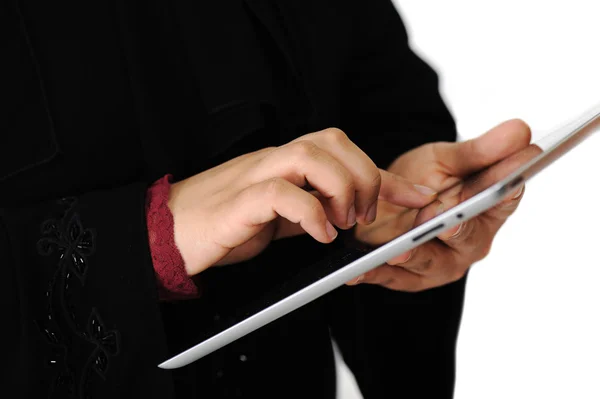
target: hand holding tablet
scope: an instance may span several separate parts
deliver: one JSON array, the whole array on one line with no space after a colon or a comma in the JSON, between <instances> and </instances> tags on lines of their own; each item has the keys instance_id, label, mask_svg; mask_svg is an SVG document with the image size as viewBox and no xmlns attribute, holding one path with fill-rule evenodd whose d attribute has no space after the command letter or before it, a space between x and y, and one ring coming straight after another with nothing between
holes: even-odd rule
<instances>
[{"instance_id":1,"label":"hand holding tablet","mask_svg":"<svg viewBox=\"0 0 600 399\"><path fill-rule=\"evenodd\" d=\"M530 144L531 134L528 126L521 121L513 120L501 124L480 137L459 143L430 143L417 148L401 156L390 166L389 171L416 183L431 187L440 193L434 202L419 211L398 206L385 201L379 201L378 218L372 225L356 225L355 236L359 241L376 246L386 243L413 228L426 222L445 210L452 208L482 191L542 152L541 148ZM349 284L364 283L377 284L390 289L406 291L418 291L450 283L462 277L471 265L486 256L498 230L515 210L522 196L522 189L515 199L510 199L476 217L439 234L437 238L392 259L388 260L386 264L370 271L354 280ZM492 164L498 164L473 179L467 177Z\"/></svg>"},{"instance_id":2,"label":"hand holding tablet","mask_svg":"<svg viewBox=\"0 0 600 399\"><path fill-rule=\"evenodd\" d=\"M514 197L528 180L600 129L600 107L595 107L585 113L572 123L543 139L545 148L529 143L528 133L524 132L522 141L510 141L495 140L499 145L508 144L506 148L491 152L493 157L488 158L475 148L471 152L460 149L449 155L433 154L430 163L420 162L425 152L412 161L409 153L399 159L398 163L407 162L398 169L413 181L418 176L441 191L435 200L419 210L404 208L379 213L380 218L371 226L357 228L356 239L370 245L346 249L315 265L308 265L296 278L286 282L272 292L266 293L262 301L245 306L240 304L240 318L222 323L212 336L160 364L160 368L175 368L184 366L300 307L336 288L365 274L365 280L388 286L393 289L418 290L452 281L463 275L470 262L485 255L488 249L484 243L490 243L495 233L515 207ZM435 260L454 255L457 262L450 264L450 270L440 269L446 265ZM390 265L397 262L416 249L402 267ZM452 236L461 224L466 227L459 234L460 241ZM445 143L446 147L438 145L433 151L443 151L456 143ZM462 161L461 157L478 155L483 158ZM476 239L484 234L483 247ZM455 156L455 163L447 162Z\"/></svg>"}]
</instances>

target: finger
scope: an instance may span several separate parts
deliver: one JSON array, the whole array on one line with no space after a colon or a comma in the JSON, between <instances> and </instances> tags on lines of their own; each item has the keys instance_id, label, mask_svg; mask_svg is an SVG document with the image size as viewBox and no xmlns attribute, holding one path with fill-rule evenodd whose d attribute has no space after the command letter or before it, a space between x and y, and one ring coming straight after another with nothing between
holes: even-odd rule
<instances>
[{"instance_id":1,"label":"finger","mask_svg":"<svg viewBox=\"0 0 600 399\"><path fill-rule=\"evenodd\" d=\"M277 238L273 238L276 239L283 238L306 234L306 233L299 224L290 222L289 220L283 218L277 219ZM328 199L326 198L316 190L306 191L312 195L320 201L326 213L328 220L333 220L334 216L328 203Z\"/></svg>"},{"instance_id":2,"label":"finger","mask_svg":"<svg viewBox=\"0 0 600 399\"><path fill-rule=\"evenodd\" d=\"M413 228L413 223L419 210L415 209L402 209L394 213L386 212L387 219L379 218L377 222L365 228L356 229L356 238L361 241L376 246L382 245L399 236L407 232ZM384 202L378 202L378 209L390 204Z\"/></svg>"},{"instance_id":3,"label":"finger","mask_svg":"<svg viewBox=\"0 0 600 399\"><path fill-rule=\"evenodd\" d=\"M390 259L387 263L393 265L405 265L413 271L417 273L425 273L431 264L434 254L433 252L428 252L428 247L423 250L423 245ZM436 199L434 202L421 209L416 213L414 218L410 220L412 229L422 224L440 214L445 210L443 203Z\"/></svg>"},{"instance_id":4,"label":"finger","mask_svg":"<svg viewBox=\"0 0 600 399\"><path fill-rule=\"evenodd\" d=\"M446 246L454 255L457 265L470 265L486 257L489 253L495 236L506 219L494 219L489 217L484 213L445 232L438 236L438 242Z\"/></svg>"},{"instance_id":5,"label":"finger","mask_svg":"<svg viewBox=\"0 0 600 399\"><path fill-rule=\"evenodd\" d=\"M523 149L499 162L477 174L466 179L463 184L463 191L461 194L461 200L466 200L497 183L539 155L543 150L535 144L531 144Z\"/></svg>"},{"instance_id":6,"label":"finger","mask_svg":"<svg viewBox=\"0 0 600 399\"><path fill-rule=\"evenodd\" d=\"M332 128L308 134L297 139L291 143L303 140L311 140L330 154L347 169L352 176L355 192L354 202L355 216L363 223L368 223L374 212L373 208L378 196L381 183L381 177L378 169L372 160L357 146L351 141L343 131Z\"/></svg>"},{"instance_id":7,"label":"finger","mask_svg":"<svg viewBox=\"0 0 600 399\"><path fill-rule=\"evenodd\" d=\"M379 267L368 272L364 275L348 283L348 285L354 285L358 283L363 284L375 284L393 290L409 292L417 292L436 287L456 281L463 277L466 271L455 271L447 276L445 280L417 274L403 268L393 266L386 264Z\"/></svg>"},{"instance_id":8,"label":"finger","mask_svg":"<svg viewBox=\"0 0 600 399\"><path fill-rule=\"evenodd\" d=\"M347 283L347 285L368 284L379 285L391 289L405 291L420 291L425 285L425 279L424 277L396 267L384 264L366 273Z\"/></svg>"},{"instance_id":9,"label":"finger","mask_svg":"<svg viewBox=\"0 0 600 399\"><path fill-rule=\"evenodd\" d=\"M403 209L387 221L382 223L378 222L377 225L372 228L361 231L360 235L357 235L357 239L370 245L379 246L404 233L413 228L414 221L419 210L415 209ZM277 234L273 239L283 238L306 234L306 231L298 224L282 218L277 221ZM309 193L321 201L327 213L325 199L317 191L310 191ZM379 202L378 207L388 204L384 202ZM410 254L411 250L405 254ZM400 259L401 255L395 259Z\"/></svg>"},{"instance_id":10,"label":"finger","mask_svg":"<svg viewBox=\"0 0 600 399\"><path fill-rule=\"evenodd\" d=\"M510 120L499 125L477 138L457 143L436 143L433 148L438 160L444 167L447 174L453 176L463 177L475 172L499 161L524 148L531 142L531 132L529 126L521 120Z\"/></svg>"},{"instance_id":11,"label":"finger","mask_svg":"<svg viewBox=\"0 0 600 399\"><path fill-rule=\"evenodd\" d=\"M461 223L445 231L438 235L438 239L445 243L448 246L452 248L463 252L471 250L477 243L479 241L484 241L490 239L488 229L482 229L481 220L482 219L475 218Z\"/></svg>"},{"instance_id":12,"label":"finger","mask_svg":"<svg viewBox=\"0 0 600 399\"><path fill-rule=\"evenodd\" d=\"M488 251L482 249L488 247L499 230L510 216L515 212L524 194L524 185L520 185L509 192L508 198L496 206L483 213L483 214L460 224L440 234L438 238L449 246L461 252L470 252L474 260L480 259L486 256Z\"/></svg>"},{"instance_id":13,"label":"finger","mask_svg":"<svg viewBox=\"0 0 600 399\"><path fill-rule=\"evenodd\" d=\"M478 240L492 235L480 235L472 234L470 230L475 223L471 221L463 223L457 236L452 232L455 228L440 235L441 238L449 237L446 241L439 239L433 239L412 250L386 261L389 265L399 266L413 273L425 276L436 281L448 281L453 278L456 271L464 272L467 266L480 259L481 249L474 246L481 244ZM428 206L420 210L414 221L415 227L420 225L445 211L445 204L437 200ZM459 265L467 265L462 267Z\"/></svg>"},{"instance_id":14,"label":"finger","mask_svg":"<svg viewBox=\"0 0 600 399\"><path fill-rule=\"evenodd\" d=\"M369 157L339 129L331 128L301 137L313 141L339 161L352 175L355 187L355 202L356 214L361 223L366 224L370 223L376 218L377 200L383 198L401 206L418 207L422 206L429 202L435 194L435 191L423 186L415 186L406 180L386 171L379 169Z\"/></svg>"},{"instance_id":15,"label":"finger","mask_svg":"<svg viewBox=\"0 0 600 399\"><path fill-rule=\"evenodd\" d=\"M509 197L498 205L485 212L481 217L489 224L490 228L494 234L499 230L506 221L517 209L524 195L525 190L525 186L521 185L516 191L513 190Z\"/></svg>"},{"instance_id":16,"label":"finger","mask_svg":"<svg viewBox=\"0 0 600 399\"><path fill-rule=\"evenodd\" d=\"M324 209L317 198L283 178L273 178L250 186L241 192L234 207L234 217L250 228L260 227L280 216L296 224L318 241L324 243L329 243L335 239L337 232L328 220ZM233 243L232 248L243 243L247 233L232 231L228 233L233 237L240 236L240 242ZM276 233L276 239L291 232L283 229Z\"/></svg>"},{"instance_id":17,"label":"finger","mask_svg":"<svg viewBox=\"0 0 600 399\"><path fill-rule=\"evenodd\" d=\"M382 182L378 199L382 199L395 205L410 208L420 208L430 203L435 199L437 192L430 188L425 186L414 184L408 180L396 174L380 169Z\"/></svg>"},{"instance_id":18,"label":"finger","mask_svg":"<svg viewBox=\"0 0 600 399\"><path fill-rule=\"evenodd\" d=\"M328 153L311 141L306 140L289 143L268 154L257 164L250 177L250 183L253 184L274 178L284 178L298 187L303 187L307 183L315 189L327 199L327 204L333 216L332 222L341 228L348 228L355 224L355 212L353 206L355 194L355 186L352 174L340 163Z\"/></svg>"},{"instance_id":19,"label":"finger","mask_svg":"<svg viewBox=\"0 0 600 399\"><path fill-rule=\"evenodd\" d=\"M525 185L521 184L510 191L506 197L506 198L500 205L501 207L506 208L512 208L516 209L518 205L523 197L525 192Z\"/></svg>"},{"instance_id":20,"label":"finger","mask_svg":"<svg viewBox=\"0 0 600 399\"><path fill-rule=\"evenodd\" d=\"M387 261L387 264L397 267L401 267L413 273L432 278L437 276L442 279L446 277L449 272L451 272L453 267L458 264L460 259L454 251L436 239L425 243L414 249Z\"/></svg>"},{"instance_id":21,"label":"finger","mask_svg":"<svg viewBox=\"0 0 600 399\"><path fill-rule=\"evenodd\" d=\"M479 216L456 226L442 233L437 237L450 246L461 251L474 251L474 255L480 252L481 244L487 245L505 221L516 209L522 194L521 185L510 190L505 200L499 205ZM451 208L475 195L499 181L539 154L542 149L534 145L530 145L516 153L462 183L457 195L451 195L441 194L438 198L443 201L447 208Z\"/></svg>"},{"instance_id":22,"label":"finger","mask_svg":"<svg viewBox=\"0 0 600 399\"><path fill-rule=\"evenodd\" d=\"M392 206L387 202L379 202L378 206L383 207L385 216L374 224L366 228L357 229L357 239L368 244L378 246L386 243L400 235L404 234L423 222L439 214L443 211L443 204L437 200L435 200L421 209L412 209L401 207L394 209L385 211L385 207ZM421 219L425 220L419 221Z\"/></svg>"}]
</instances>

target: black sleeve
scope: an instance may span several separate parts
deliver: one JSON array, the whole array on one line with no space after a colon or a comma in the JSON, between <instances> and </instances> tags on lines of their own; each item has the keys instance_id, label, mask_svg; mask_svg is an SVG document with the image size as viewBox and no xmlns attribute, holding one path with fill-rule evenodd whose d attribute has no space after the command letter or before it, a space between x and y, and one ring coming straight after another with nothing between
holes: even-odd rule
<instances>
[{"instance_id":1,"label":"black sleeve","mask_svg":"<svg viewBox=\"0 0 600 399\"><path fill-rule=\"evenodd\" d=\"M454 120L441 98L438 88L438 77L434 70L413 52L409 46L407 33L398 13L390 0L379 0L367 1L357 0L352 35L353 51L344 79L342 97L344 101L343 105L342 128L360 148L364 150L380 168L387 168L394 159L406 151L428 142L457 140Z\"/></svg>"},{"instance_id":2,"label":"black sleeve","mask_svg":"<svg viewBox=\"0 0 600 399\"><path fill-rule=\"evenodd\" d=\"M376 286L342 287L330 295L330 324L333 337L338 343L344 359L354 373L365 399L397 397L410 398L451 398L453 394L455 370L455 350L464 297L465 278L452 284L418 293L397 292ZM345 80L346 100L343 130L382 168L387 168L391 162L405 151L430 141L456 141L455 123L440 97L436 73L411 51L404 26L397 12L389 0L358 1L356 13L355 36L356 49L351 68Z\"/></svg>"},{"instance_id":3,"label":"black sleeve","mask_svg":"<svg viewBox=\"0 0 600 399\"><path fill-rule=\"evenodd\" d=\"M35 205L0 209L0 257L4 284L0 312L3 316L2 330L9 335L2 340L9 355L3 359L8 375L8 392L18 392L19 397L35 398L42 397L56 398L79 397L113 398L122 397L171 398L172 394L170 375L157 367L167 353L146 229L145 202L146 183L136 183L117 189L87 193L77 198L64 198Z\"/></svg>"}]
</instances>

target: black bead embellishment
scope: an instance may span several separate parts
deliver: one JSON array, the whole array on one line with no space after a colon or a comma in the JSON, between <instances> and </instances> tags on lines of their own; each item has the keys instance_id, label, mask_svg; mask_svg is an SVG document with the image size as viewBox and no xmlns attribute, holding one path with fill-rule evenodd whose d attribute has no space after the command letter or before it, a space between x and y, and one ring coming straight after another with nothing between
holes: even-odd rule
<instances>
[{"instance_id":1,"label":"black bead embellishment","mask_svg":"<svg viewBox=\"0 0 600 399\"><path fill-rule=\"evenodd\" d=\"M92 341L96 343L101 350L112 356L114 356L118 354L120 340L118 331L114 330L109 330L107 331L100 317L95 309L93 309L88 324L88 331Z\"/></svg>"},{"instance_id":2,"label":"black bead embellishment","mask_svg":"<svg viewBox=\"0 0 600 399\"><path fill-rule=\"evenodd\" d=\"M62 198L57 204L68 208L60 212L58 217L48 219L41 224L40 229L42 236L38 241L36 246L39 254L45 257L52 255L56 257L56 268L45 293L47 308L45 318L35 322L49 347L50 354L43 359L45 366L56 370L55 380L49 391L49 398L90 398L93 391L92 369L104 380L108 371L110 358L119 354L120 338L118 331L107 329L95 308L90 308L87 324L83 329L76 316L81 313L79 299L72 296L81 290L73 290L74 285L84 287L89 265L88 259L95 251L95 233L93 229L85 228L75 210L78 201L74 198ZM76 341L82 339L94 345L84 366L75 374L68 366L79 357L78 351L70 348Z\"/></svg>"}]
</instances>

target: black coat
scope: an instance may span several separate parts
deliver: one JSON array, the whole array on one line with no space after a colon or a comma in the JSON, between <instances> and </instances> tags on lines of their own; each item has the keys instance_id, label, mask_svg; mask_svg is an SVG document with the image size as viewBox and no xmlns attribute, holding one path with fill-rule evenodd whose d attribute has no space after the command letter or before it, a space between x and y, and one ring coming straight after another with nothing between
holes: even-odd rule
<instances>
[{"instance_id":1,"label":"black coat","mask_svg":"<svg viewBox=\"0 0 600 399\"><path fill-rule=\"evenodd\" d=\"M413 397L451 398L454 384L455 346L463 301L464 281L412 295L372 286L343 287L187 367L170 372L156 367L173 352L197 341L203 331L304 266L324 257L343 240L326 246L307 236L277 241L250 262L208 270L200 276L202 296L196 300L161 304L158 300L145 223L145 190L154 180L168 172L180 180L241 154L267 146L281 145L304 133L339 126L383 169L401 153L429 141L455 141L455 125L439 95L437 75L409 49L405 28L389 0L207 1L180 0L111 2L7 0L0 5L1 54L0 97L4 105L0 114L0 256L3 283L1 298L3 358L2 387L15 385L20 398L193 398L229 397L334 398L335 372L330 335L337 341L366 398Z\"/></svg>"}]
</instances>

